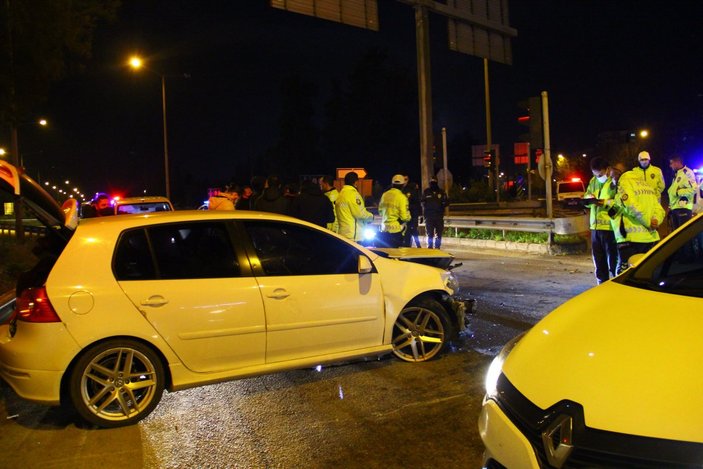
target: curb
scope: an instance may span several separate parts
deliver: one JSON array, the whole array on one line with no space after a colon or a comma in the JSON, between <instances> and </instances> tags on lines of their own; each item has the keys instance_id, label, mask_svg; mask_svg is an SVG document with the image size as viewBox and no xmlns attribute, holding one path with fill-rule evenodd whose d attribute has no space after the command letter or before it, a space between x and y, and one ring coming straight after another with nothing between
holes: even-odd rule
<instances>
[{"instance_id":1,"label":"curb","mask_svg":"<svg viewBox=\"0 0 703 469\"><path fill-rule=\"evenodd\" d=\"M548 244L528 243L523 243L504 241L442 237L442 249L446 251L468 249L487 249L526 253L531 254L554 255L562 255L583 254L587 253L587 243L563 244L553 244L550 251Z\"/></svg>"}]
</instances>

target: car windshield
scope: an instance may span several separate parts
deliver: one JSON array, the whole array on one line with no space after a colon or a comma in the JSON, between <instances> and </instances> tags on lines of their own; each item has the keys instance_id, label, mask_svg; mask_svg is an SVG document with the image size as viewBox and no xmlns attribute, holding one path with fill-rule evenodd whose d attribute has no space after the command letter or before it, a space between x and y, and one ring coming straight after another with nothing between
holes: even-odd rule
<instances>
[{"instance_id":1,"label":"car windshield","mask_svg":"<svg viewBox=\"0 0 703 469\"><path fill-rule=\"evenodd\" d=\"M559 183L558 191L559 193L576 192L584 192L583 182L567 182Z\"/></svg>"},{"instance_id":2,"label":"car windshield","mask_svg":"<svg viewBox=\"0 0 703 469\"><path fill-rule=\"evenodd\" d=\"M142 213L151 212L170 211L171 209L167 202L155 202L151 203L122 204L117 205L116 214L127 214Z\"/></svg>"},{"instance_id":3,"label":"car windshield","mask_svg":"<svg viewBox=\"0 0 703 469\"><path fill-rule=\"evenodd\" d=\"M654 253L624 275L614 280L627 285L674 294L696 297L703 297L703 217L698 216L694 221L687 225L674 236L658 247Z\"/></svg>"}]
</instances>

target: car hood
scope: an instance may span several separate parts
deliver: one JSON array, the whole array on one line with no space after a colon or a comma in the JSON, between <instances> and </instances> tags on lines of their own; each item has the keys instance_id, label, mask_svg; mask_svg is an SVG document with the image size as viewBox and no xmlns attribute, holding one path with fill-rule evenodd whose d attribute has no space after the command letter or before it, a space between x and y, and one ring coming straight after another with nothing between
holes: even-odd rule
<instances>
[{"instance_id":1,"label":"car hood","mask_svg":"<svg viewBox=\"0 0 703 469\"><path fill-rule=\"evenodd\" d=\"M402 247L398 248L381 248L375 247L368 249L383 257L402 260L437 267L444 269L449 268L455 256L438 249Z\"/></svg>"},{"instance_id":2,"label":"car hood","mask_svg":"<svg viewBox=\"0 0 703 469\"><path fill-rule=\"evenodd\" d=\"M519 341L504 363L503 372L510 382L528 399L544 410L564 399L583 405L586 426L592 428L621 433L684 441L703 442L703 373L699 372L703 359L703 342L700 336L703 329L703 320L699 309L700 299L676 296L631 287L611 281L585 292L556 309L537 324Z\"/></svg>"},{"instance_id":3,"label":"car hood","mask_svg":"<svg viewBox=\"0 0 703 469\"><path fill-rule=\"evenodd\" d=\"M69 239L77 224L77 202L72 199L67 200L62 206L35 181L25 174L24 171L5 161L0 161L0 191L16 196L21 196L23 201L34 213L39 221L47 227L60 234L65 239Z\"/></svg>"}]
</instances>

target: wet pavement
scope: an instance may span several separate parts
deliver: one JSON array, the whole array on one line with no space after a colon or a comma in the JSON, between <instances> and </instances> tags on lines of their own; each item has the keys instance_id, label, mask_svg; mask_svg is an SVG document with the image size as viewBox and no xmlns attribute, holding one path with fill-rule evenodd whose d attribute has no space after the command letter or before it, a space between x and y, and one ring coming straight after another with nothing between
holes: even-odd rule
<instances>
[{"instance_id":1,"label":"wet pavement","mask_svg":"<svg viewBox=\"0 0 703 469\"><path fill-rule=\"evenodd\" d=\"M507 340L528 327L557 305L594 284L590 259L586 256L560 257L485 251L467 252L457 253L464 265L457 270L464 291L477 299L475 314L469 328L448 354L426 364L406 364L388 356L327 367L286 372L164 394L161 403L151 415L134 427L102 430L78 424L69 412L23 402L4 383L0 382L0 463L1 467L88 468L111 466L170 468L202 467L261 468L382 468L429 468L480 467L482 448L476 425L483 394L483 377L489 362Z\"/></svg>"}]
</instances>

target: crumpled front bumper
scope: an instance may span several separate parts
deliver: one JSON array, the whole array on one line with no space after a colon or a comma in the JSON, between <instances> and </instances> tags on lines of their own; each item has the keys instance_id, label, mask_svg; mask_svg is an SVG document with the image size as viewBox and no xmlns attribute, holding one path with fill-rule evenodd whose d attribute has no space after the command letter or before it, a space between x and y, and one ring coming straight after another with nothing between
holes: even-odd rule
<instances>
[{"instance_id":1,"label":"crumpled front bumper","mask_svg":"<svg viewBox=\"0 0 703 469\"><path fill-rule=\"evenodd\" d=\"M448 296L447 301L446 301L455 317L458 328L457 332L461 332L467 328L469 323L469 316L474 313L475 299L471 298L466 298L456 295Z\"/></svg>"}]
</instances>

